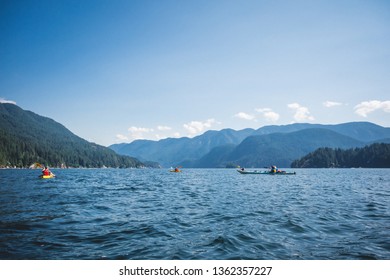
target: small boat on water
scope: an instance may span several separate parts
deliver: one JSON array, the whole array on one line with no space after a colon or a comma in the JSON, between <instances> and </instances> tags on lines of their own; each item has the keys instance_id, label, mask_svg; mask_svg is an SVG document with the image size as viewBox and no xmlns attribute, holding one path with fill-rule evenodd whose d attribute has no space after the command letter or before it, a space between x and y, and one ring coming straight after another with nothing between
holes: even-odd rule
<instances>
[{"instance_id":1,"label":"small boat on water","mask_svg":"<svg viewBox=\"0 0 390 280\"><path fill-rule=\"evenodd\" d=\"M182 171L178 168L182 168L180 167L173 168L171 167L172 168L168 171L172 172L176 172L175 173L181 172Z\"/></svg>"},{"instance_id":2,"label":"small boat on water","mask_svg":"<svg viewBox=\"0 0 390 280\"><path fill-rule=\"evenodd\" d=\"M56 176L52 173L49 175L40 175L39 178L44 179L48 179L53 178Z\"/></svg>"},{"instance_id":3,"label":"small boat on water","mask_svg":"<svg viewBox=\"0 0 390 280\"><path fill-rule=\"evenodd\" d=\"M266 175L296 175L296 172L292 172L280 171L278 172L262 171L253 170L255 171L249 171L238 169L237 171L242 174L249 174Z\"/></svg>"},{"instance_id":4,"label":"small boat on water","mask_svg":"<svg viewBox=\"0 0 390 280\"><path fill-rule=\"evenodd\" d=\"M267 175L296 175L296 172L288 172L280 170L275 166L273 166L275 165L271 166L269 171L262 171L252 170L248 171L243 168L238 168L237 171L242 174L248 174Z\"/></svg>"}]
</instances>

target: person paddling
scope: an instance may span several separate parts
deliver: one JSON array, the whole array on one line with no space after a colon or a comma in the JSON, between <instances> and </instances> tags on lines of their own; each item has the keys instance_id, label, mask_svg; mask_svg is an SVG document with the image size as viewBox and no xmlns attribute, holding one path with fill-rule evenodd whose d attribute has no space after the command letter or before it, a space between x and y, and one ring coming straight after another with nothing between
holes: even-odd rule
<instances>
[{"instance_id":1,"label":"person paddling","mask_svg":"<svg viewBox=\"0 0 390 280\"><path fill-rule=\"evenodd\" d=\"M50 176L51 175L51 171L48 169L49 168L45 166L43 170L42 171L43 176Z\"/></svg>"}]
</instances>

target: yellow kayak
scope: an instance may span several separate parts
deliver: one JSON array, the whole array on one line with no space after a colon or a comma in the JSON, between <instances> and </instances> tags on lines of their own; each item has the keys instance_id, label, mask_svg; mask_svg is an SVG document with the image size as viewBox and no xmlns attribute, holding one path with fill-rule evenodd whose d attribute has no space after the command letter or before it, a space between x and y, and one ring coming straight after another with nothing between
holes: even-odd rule
<instances>
[{"instance_id":1,"label":"yellow kayak","mask_svg":"<svg viewBox=\"0 0 390 280\"><path fill-rule=\"evenodd\" d=\"M178 173L176 172L181 172L181 170L170 170L170 172L173 172Z\"/></svg>"},{"instance_id":2,"label":"yellow kayak","mask_svg":"<svg viewBox=\"0 0 390 280\"><path fill-rule=\"evenodd\" d=\"M53 174L49 174L51 175L40 175L39 177L43 179L48 179L53 178L56 176Z\"/></svg>"}]
</instances>

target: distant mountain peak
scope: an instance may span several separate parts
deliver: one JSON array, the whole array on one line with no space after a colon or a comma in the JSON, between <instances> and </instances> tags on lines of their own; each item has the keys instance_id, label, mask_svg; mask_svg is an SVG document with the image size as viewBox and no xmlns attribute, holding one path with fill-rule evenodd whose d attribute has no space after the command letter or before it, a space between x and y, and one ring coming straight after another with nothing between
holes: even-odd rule
<instances>
[{"instance_id":1,"label":"distant mountain peak","mask_svg":"<svg viewBox=\"0 0 390 280\"><path fill-rule=\"evenodd\" d=\"M305 123L298 123L283 125L264 126L256 130L252 129L235 130L227 128L219 131L211 130L193 138L177 138L169 140L151 141L140 140L139 142L110 147L118 153L160 162L164 166L172 166L178 163L192 167L213 167L208 163L212 162L214 167L220 167L234 163L253 164L262 157L268 161L276 161L286 166L304 153L322 145L334 147L338 145L345 148L359 146L367 142L381 139L390 138L390 128L386 128L367 122L351 122L343 124L328 125ZM245 157L239 154L243 146L247 145L249 139L254 139L261 135L265 150L259 150L255 147L248 148ZM296 148L304 144L307 148ZM272 144L273 149L269 149L271 145L267 141ZM234 150L231 145L236 146Z\"/></svg>"}]
</instances>

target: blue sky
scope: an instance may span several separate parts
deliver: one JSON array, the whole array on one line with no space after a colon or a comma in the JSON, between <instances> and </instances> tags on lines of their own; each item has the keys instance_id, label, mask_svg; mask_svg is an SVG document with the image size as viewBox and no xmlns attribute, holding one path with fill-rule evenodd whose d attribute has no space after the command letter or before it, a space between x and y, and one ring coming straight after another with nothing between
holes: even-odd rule
<instances>
[{"instance_id":1,"label":"blue sky","mask_svg":"<svg viewBox=\"0 0 390 280\"><path fill-rule=\"evenodd\" d=\"M390 1L331 1L218 0L156 1L147 0L47 1L1 0L0 5L0 102L14 102L22 108L53 119L63 124L74 133L90 141L105 145L142 138L154 140L169 137L196 136L207 130L254 128L266 125L302 122L330 124L354 121L368 121L390 127Z\"/></svg>"}]
</instances>

